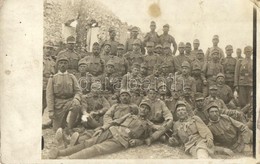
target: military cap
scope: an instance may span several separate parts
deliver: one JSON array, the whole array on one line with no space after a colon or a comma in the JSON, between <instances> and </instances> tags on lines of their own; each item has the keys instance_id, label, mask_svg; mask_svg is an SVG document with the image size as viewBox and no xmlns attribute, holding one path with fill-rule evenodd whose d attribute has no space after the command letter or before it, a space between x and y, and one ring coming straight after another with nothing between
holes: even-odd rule
<instances>
[{"instance_id":1,"label":"military cap","mask_svg":"<svg viewBox=\"0 0 260 164\"><path fill-rule=\"evenodd\" d=\"M195 63L192 68L192 70L201 70L201 66L199 64Z\"/></svg>"},{"instance_id":2,"label":"military cap","mask_svg":"<svg viewBox=\"0 0 260 164\"><path fill-rule=\"evenodd\" d=\"M139 106L140 108L142 104L143 105L147 105L151 111L151 104L149 100L142 100Z\"/></svg>"},{"instance_id":3,"label":"military cap","mask_svg":"<svg viewBox=\"0 0 260 164\"><path fill-rule=\"evenodd\" d=\"M217 78L221 77L225 78L225 75L222 73L218 73L217 76Z\"/></svg>"},{"instance_id":4,"label":"military cap","mask_svg":"<svg viewBox=\"0 0 260 164\"><path fill-rule=\"evenodd\" d=\"M198 54L204 54L203 50L201 49L199 49L198 52Z\"/></svg>"},{"instance_id":5,"label":"military cap","mask_svg":"<svg viewBox=\"0 0 260 164\"><path fill-rule=\"evenodd\" d=\"M65 56L61 56L57 58L56 62L58 63L60 61L65 61L69 62L69 59Z\"/></svg>"},{"instance_id":6,"label":"military cap","mask_svg":"<svg viewBox=\"0 0 260 164\"><path fill-rule=\"evenodd\" d=\"M158 44L154 47L157 48L163 48L161 44Z\"/></svg>"},{"instance_id":7,"label":"military cap","mask_svg":"<svg viewBox=\"0 0 260 164\"><path fill-rule=\"evenodd\" d=\"M204 97L202 93L198 92L196 93L195 94L195 101L202 100L204 100Z\"/></svg>"},{"instance_id":8,"label":"military cap","mask_svg":"<svg viewBox=\"0 0 260 164\"><path fill-rule=\"evenodd\" d=\"M163 45L163 48L170 48L171 46L171 44L167 42L166 41Z\"/></svg>"},{"instance_id":9,"label":"military cap","mask_svg":"<svg viewBox=\"0 0 260 164\"><path fill-rule=\"evenodd\" d=\"M182 42L180 42L178 46L179 47L185 48L185 44Z\"/></svg>"},{"instance_id":10,"label":"military cap","mask_svg":"<svg viewBox=\"0 0 260 164\"><path fill-rule=\"evenodd\" d=\"M154 42L147 42L146 45L146 47L154 47Z\"/></svg>"},{"instance_id":11,"label":"military cap","mask_svg":"<svg viewBox=\"0 0 260 164\"><path fill-rule=\"evenodd\" d=\"M134 26L131 30L131 31L136 32L138 32L138 30L139 32L138 27Z\"/></svg>"},{"instance_id":12,"label":"military cap","mask_svg":"<svg viewBox=\"0 0 260 164\"><path fill-rule=\"evenodd\" d=\"M158 89L163 86L166 86L166 83L161 81L160 83L159 81L158 88Z\"/></svg>"},{"instance_id":13,"label":"military cap","mask_svg":"<svg viewBox=\"0 0 260 164\"><path fill-rule=\"evenodd\" d=\"M81 59L80 61L79 59L78 66L79 66L83 64L87 64L86 65L88 64L86 60L85 59Z\"/></svg>"},{"instance_id":14,"label":"military cap","mask_svg":"<svg viewBox=\"0 0 260 164\"><path fill-rule=\"evenodd\" d=\"M218 54L221 52L217 49L214 49L211 51L211 55L215 53L219 53Z\"/></svg>"},{"instance_id":15,"label":"military cap","mask_svg":"<svg viewBox=\"0 0 260 164\"><path fill-rule=\"evenodd\" d=\"M166 24L162 27L168 27L169 29L169 24Z\"/></svg>"},{"instance_id":16,"label":"military cap","mask_svg":"<svg viewBox=\"0 0 260 164\"><path fill-rule=\"evenodd\" d=\"M188 61L184 61L181 66L182 67L186 67L190 68L190 63Z\"/></svg>"},{"instance_id":17,"label":"military cap","mask_svg":"<svg viewBox=\"0 0 260 164\"><path fill-rule=\"evenodd\" d=\"M252 51L253 50L251 46L246 46L244 49L245 53L247 51Z\"/></svg>"},{"instance_id":18,"label":"military cap","mask_svg":"<svg viewBox=\"0 0 260 164\"><path fill-rule=\"evenodd\" d=\"M156 26L156 23L153 21L151 21L150 26Z\"/></svg>"},{"instance_id":19,"label":"military cap","mask_svg":"<svg viewBox=\"0 0 260 164\"><path fill-rule=\"evenodd\" d=\"M196 39L192 42L195 44L199 44L201 42L197 39Z\"/></svg>"},{"instance_id":20,"label":"military cap","mask_svg":"<svg viewBox=\"0 0 260 164\"><path fill-rule=\"evenodd\" d=\"M108 31L110 32L115 31L115 28L114 27L110 27Z\"/></svg>"},{"instance_id":21,"label":"military cap","mask_svg":"<svg viewBox=\"0 0 260 164\"><path fill-rule=\"evenodd\" d=\"M187 42L186 45L187 46L191 47L191 43L189 42Z\"/></svg>"},{"instance_id":22,"label":"military cap","mask_svg":"<svg viewBox=\"0 0 260 164\"><path fill-rule=\"evenodd\" d=\"M67 43L76 43L76 41L75 37L71 36L70 36L68 37L67 38Z\"/></svg>"},{"instance_id":23,"label":"military cap","mask_svg":"<svg viewBox=\"0 0 260 164\"><path fill-rule=\"evenodd\" d=\"M104 46L109 45L111 48L111 44L110 43L106 41L104 44Z\"/></svg>"},{"instance_id":24,"label":"military cap","mask_svg":"<svg viewBox=\"0 0 260 164\"><path fill-rule=\"evenodd\" d=\"M224 48L227 50L233 50L233 49L232 45L228 45Z\"/></svg>"},{"instance_id":25,"label":"military cap","mask_svg":"<svg viewBox=\"0 0 260 164\"><path fill-rule=\"evenodd\" d=\"M208 88L211 90L217 90L218 89L216 85L212 85Z\"/></svg>"},{"instance_id":26,"label":"military cap","mask_svg":"<svg viewBox=\"0 0 260 164\"><path fill-rule=\"evenodd\" d=\"M214 102L210 103L210 104L206 106L206 110L208 113L210 109L214 107L218 109L219 109L219 106Z\"/></svg>"},{"instance_id":27,"label":"military cap","mask_svg":"<svg viewBox=\"0 0 260 164\"><path fill-rule=\"evenodd\" d=\"M141 63L141 66L139 67L143 68L147 68L148 70L148 66L146 62Z\"/></svg>"},{"instance_id":28,"label":"military cap","mask_svg":"<svg viewBox=\"0 0 260 164\"><path fill-rule=\"evenodd\" d=\"M54 48L54 43L50 41L48 41L44 43L44 47L47 47Z\"/></svg>"},{"instance_id":29,"label":"military cap","mask_svg":"<svg viewBox=\"0 0 260 164\"><path fill-rule=\"evenodd\" d=\"M127 93L130 97L131 95L131 94L129 90L125 89L121 89L120 91L120 95L124 93Z\"/></svg>"},{"instance_id":30,"label":"military cap","mask_svg":"<svg viewBox=\"0 0 260 164\"><path fill-rule=\"evenodd\" d=\"M214 39L219 39L219 36L218 35L214 35L213 38Z\"/></svg>"},{"instance_id":31,"label":"military cap","mask_svg":"<svg viewBox=\"0 0 260 164\"><path fill-rule=\"evenodd\" d=\"M132 44L135 45L141 45L141 41L139 39L135 39Z\"/></svg>"},{"instance_id":32,"label":"military cap","mask_svg":"<svg viewBox=\"0 0 260 164\"><path fill-rule=\"evenodd\" d=\"M177 107L181 105L186 107L186 103L184 101L180 100L176 102L175 108L177 109Z\"/></svg>"},{"instance_id":33,"label":"military cap","mask_svg":"<svg viewBox=\"0 0 260 164\"><path fill-rule=\"evenodd\" d=\"M110 65L114 66L115 64L113 60L108 60L108 63L107 61L106 65Z\"/></svg>"},{"instance_id":34,"label":"military cap","mask_svg":"<svg viewBox=\"0 0 260 164\"><path fill-rule=\"evenodd\" d=\"M136 68L140 69L140 64L138 63L133 63L132 67L130 68Z\"/></svg>"},{"instance_id":35,"label":"military cap","mask_svg":"<svg viewBox=\"0 0 260 164\"><path fill-rule=\"evenodd\" d=\"M122 44L118 44L117 49L121 49L124 50L124 45Z\"/></svg>"}]
</instances>

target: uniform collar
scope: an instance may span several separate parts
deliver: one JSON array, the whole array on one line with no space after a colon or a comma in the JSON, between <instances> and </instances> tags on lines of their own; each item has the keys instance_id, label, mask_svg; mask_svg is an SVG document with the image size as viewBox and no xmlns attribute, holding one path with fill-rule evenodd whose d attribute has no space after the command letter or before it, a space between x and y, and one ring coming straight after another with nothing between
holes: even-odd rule
<instances>
[{"instance_id":1,"label":"uniform collar","mask_svg":"<svg viewBox=\"0 0 260 164\"><path fill-rule=\"evenodd\" d=\"M57 74L59 74L63 75L68 74L67 70L63 73L59 70Z\"/></svg>"}]
</instances>

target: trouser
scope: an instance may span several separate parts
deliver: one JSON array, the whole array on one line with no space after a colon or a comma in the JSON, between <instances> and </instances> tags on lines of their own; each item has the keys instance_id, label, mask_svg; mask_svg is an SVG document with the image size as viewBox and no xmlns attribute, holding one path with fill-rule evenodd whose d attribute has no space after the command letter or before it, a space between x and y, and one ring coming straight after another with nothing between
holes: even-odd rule
<instances>
[{"instance_id":1,"label":"trouser","mask_svg":"<svg viewBox=\"0 0 260 164\"><path fill-rule=\"evenodd\" d=\"M239 96L238 98L242 109L244 106L250 102L251 98L252 86L239 86L238 96Z\"/></svg>"},{"instance_id":2,"label":"trouser","mask_svg":"<svg viewBox=\"0 0 260 164\"><path fill-rule=\"evenodd\" d=\"M42 116L44 114L44 110L47 106L46 95L46 90L43 90L42 95Z\"/></svg>"},{"instance_id":3,"label":"trouser","mask_svg":"<svg viewBox=\"0 0 260 164\"><path fill-rule=\"evenodd\" d=\"M89 139L84 142L69 148L62 150L59 151L59 156L69 156L70 159L85 159L93 157L99 155L111 153L119 151L125 149L122 144L121 144L113 138L112 134L111 134L110 130L106 130L99 136L94 137Z\"/></svg>"},{"instance_id":4,"label":"trouser","mask_svg":"<svg viewBox=\"0 0 260 164\"><path fill-rule=\"evenodd\" d=\"M79 115L80 111L80 106L73 106L72 100L64 100L58 99L60 100L54 100L56 101L55 104L53 124L53 130L56 131L57 131L58 128L65 128L66 124L66 120L69 113L70 112L69 118L68 121L68 129L71 129L75 127L77 122L77 119Z\"/></svg>"},{"instance_id":5,"label":"trouser","mask_svg":"<svg viewBox=\"0 0 260 164\"><path fill-rule=\"evenodd\" d=\"M213 154L214 151L213 150L208 148L205 141L204 140L200 140L202 141L198 142L196 146L195 145L190 148L188 152L191 154L193 158L202 159L210 158L209 154Z\"/></svg>"}]
</instances>

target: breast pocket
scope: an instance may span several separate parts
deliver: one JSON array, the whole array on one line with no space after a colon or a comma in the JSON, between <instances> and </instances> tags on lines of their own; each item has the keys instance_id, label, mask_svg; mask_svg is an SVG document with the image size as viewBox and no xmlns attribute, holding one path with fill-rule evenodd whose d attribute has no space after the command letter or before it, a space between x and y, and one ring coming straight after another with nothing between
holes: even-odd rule
<instances>
[{"instance_id":1,"label":"breast pocket","mask_svg":"<svg viewBox=\"0 0 260 164\"><path fill-rule=\"evenodd\" d=\"M67 80L69 81L66 81L64 88L64 92L67 94L73 94L73 81L71 80Z\"/></svg>"},{"instance_id":2,"label":"breast pocket","mask_svg":"<svg viewBox=\"0 0 260 164\"><path fill-rule=\"evenodd\" d=\"M54 83L53 86L53 90L54 94L57 94L62 92L62 84L60 83Z\"/></svg>"}]
</instances>

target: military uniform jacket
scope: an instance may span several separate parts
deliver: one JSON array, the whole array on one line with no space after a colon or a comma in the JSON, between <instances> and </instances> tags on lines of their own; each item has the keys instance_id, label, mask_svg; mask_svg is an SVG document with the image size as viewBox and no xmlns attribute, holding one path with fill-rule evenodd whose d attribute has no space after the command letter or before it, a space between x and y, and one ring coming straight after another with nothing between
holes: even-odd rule
<instances>
[{"instance_id":1,"label":"military uniform jacket","mask_svg":"<svg viewBox=\"0 0 260 164\"><path fill-rule=\"evenodd\" d=\"M220 115L220 117L218 121L210 121L208 124L209 129L210 129L214 137L214 142L224 146L227 147L231 147L237 142L238 142L240 135L242 136L244 144L245 143L250 143L252 137L250 133L252 133L248 128L248 127L242 123L237 121L226 115ZM238 143L241 144L243 143Z\"/></svg>"},{"instance_id":2,"label":"military uniform jacket","mask_svg":"<svg viewBox=\"0 0 260 164\"><path fill-rule=\"evenodd\" d=\"M121 88L124 89L129 89L130 91L138 89L140 89L140 88L142 85L142 78L139 76L141 75L139 75L135 77L130 73L127 73L127 74L123 76L121 83Z\"/></svg>"},{"instance_id":3,"label":"military uniform jacket","mask_svg":"<svg viewBox=\"0 0 260 164\"><path fill-rule=\"evenodd\" d=\"M204 140L209 139L213 140L213 136L210 130L209 129L201 119L197 116L192 116L194 117L189 118L183 122L179 120L173 125L173 136L175 136L184 144L186 153L191 147L192 147L197 145L200 141Z\"/></svg>"},{"instance_id":4,"label":"military uniform jacket","mask_svg":"<svg viewBox=\"0 0 260 164\"><path fill-rule=\"evenodd\" d=\"M136 63L141 64L143 61L143 54L139 51L140 52L129 51L131 52L126 52L128 53L124 54L124 58L128 61L130 67L134 64L132 63Z\"/></svg>"},{"instance_id":5,"label":"military uniform jacket","mask_svg":"<svg viewBox=\"0 0 260 164\"><path fill-rule=\"evenodd\" d=\"M109 109L105 114L103 118L104 124L102 128L105 130L112 126L112 121L116 121L125 115L131 113L137 114L139 109L137 105L133 104L123 104L120 103L112 105Z\"/></svg>"},{"instance_id":6,"label":"military uniform jacket","mask_svg":"<svg viewBox=\"0 0 260 164\"><path fill-rule=\"evenodd\" d=\"M49 111L52 111L56 109L58 110L59 107L58 107L60 103L68 101L73 99L74 98L80 101L81 101L81 91L78 83L76 77L72 74L66 72L64 73L59 72L56 74L51 78L49 80L47 87L46 93L47 105L49 109Z\"/></svg>"},{"instance_id":7,"label":"military uniform jacket","mask_svg":"<svg viewBox=\"0 0 260 164\"><path fill-rule=\"evenodd\" d=\"M110 40L106 40L104 43L104 44L101 45L102 49L103 48L105 43L108 43L111 45L111 49L110 53L115 56L117 55L117 50L118 44L121 44L119 42L109 39Z\"/></svg>"},{"instance_id":8,"label":"military uniform jacket","mask_svg":"<svg viewBox=\"0 0 260 164\"><path fill-rule=\"evenodd\" d=\"M202 70L203 80L205 80L209 78L213 79L211 80L216 80L216 78L218 73L223 73L223 66L219 63L218 62L216 63L212 61L207 62L209 63L205 63Z\"/></svg>"},{"instance_id":9,"label":"military uniform jacket","mask_svg":"<svg viewBox=\"0 0 260 164\"><path fill-rule=\"evenodd\" d=\"M143 57L143 61L147 63L148 71L148 75L151 75L153 72L154 66L160 63L162 63L160 58L161 57L156 54L154 52L152 55L148 55L148 54L144 56Z\"/></svg>"},{"instance_id":10,"label":"military uniform jacket","mask_svg":"<svg viewBox=\"0 0 260 164\"><path fill-rule=\"evenodd\" d=\"M145 139L150 135L152 127L151 123L146 119L140 117L136 115L129 115L128 117L124 118L122 123L118 126L111 126L109 129L115 139L121 143L125 148L128 148L129 146L129 141L132 139Z\"/></svg>"},{"instance_id":11,"label":"military uniform jacket","mask_svg":"<svg viewBox=\"0 0 260 164\"><path fill-rule=\"evenodd\" d=\"M229 58L228 56L222 60L221 63L223 66L225 78L225 81L229 82L233 82L234 81L235 69L237 60L234 58L230 56Z\"/></svg>"},{"instance_id":12,"label":"military uniform jacket","mask_svg":"<svg viewBox=\"0 0 260 164\"><path fill-rule=\"evenodd\" d=\"M146 44L148 42L154 42L155 46L156 45L160 43L160 38L158 34L156 33L158 32L149 32L145 35L144 40L144 44Z\"/></svg>"},{"instance_id":13,"label":"military uniform jacket","mask_svg":"<svg viewBox=\"0 0 260 164\"><path fill-rule=\"evenodd\" d=\"M235 73L234 86L253 86L253 63L252 59L248 59L246 58L240 61L238 60L236 64Z\"/></svg>"},{"instance_id":14,"label":"military uniform jacket","mask_svg":"<svg viewBox=\"0 0 260 164\"><path fill-rule=\"evenodd\" d=\"M141 44L141 50L142 54L145 54L144 44L142 43L141 39L137 38L137 39L132 38L128 38L126 41L125 46L125 51L126 53L133 50L133 43L135 40L139 40Z\"/></svg>"},{"instance_id":15,"label":"military uniform jacket","mask_svg":"<svg viewBox=\"0 0 260 164\"><path fill-rule=\"evenodd\" d=\"M212 57L211 53L212 51L212 50L216 49L219 50L220 53L219 56L220 61L223 57L224 59L224 54L223 50L219 47L210 47L212 48L208 48L205 54L205 58L206 62L211 61Z\"/></svg>"},{"instance_id":16,"label":"military uniform jacket","mask_svg":"<svg viewBox=\"0 0 260 164\"><path fill-rule=\"evenodd\" d=\"M105 62L106 61L102 60L100 56L90 55L92 56L87 56L84 58L82 59L84 60L88 63L87 72L88 72L93 75L97 76L103 73L104 72Z\"/></svg>"},{"instance_id":17,"label":"military uniform jacket","mask_svg":"<svg viewBox=\"0 0 260 164\"><path fill-rule=\"evenodd\" d=\"M175 56L173 60L174 60L175 71L181 72L181 66L184 61L186 61L190 62L188 57L184 54L180 54L176 56Z\"/></svg>"},{"instance_id":18,"label":"military uniform jacket","mask_svg":"<svg viewBox=\"0 0 260 164\"><path fill-rule=\"evenodd\" d=\"M194 97L194 95L196 92L196 82L194 78L190 76L184 77L186 76L181 75L179 76L177 76L176 79L176 86L175 91L179 92L182 96L182 94L184 90L185 86L189 86L191 89L192 93L192 97Z\"/></svg>"},{"instance_id":19,"label":"military uniform jacket","mask_svg":"<svg viewBox=\"0 0 260 164\"><path fill-rule=\"evenodd\" d=\"M161 35L160 36L160 41L161 45L164 45L166 43L170 43L170 46L172 44L177 46L175 39L172 35L168 34L163 34Z\"/></svg>"},{"instance_id":20,"label":"military uniform jacket","mask_svg":"<svg viewBox=\"0 0 260 164\"><path fill-rule=\"evenodd\" d=\"M217 91L218 97L223 100L225 104L228 104L233 98L233 92L232 90L228 85L224 84L222 85L217 85L218 90Z\"/></svg>"},{"instance_id":21,"label":"military uniform jacket","mask_svg":"<svg viewBox=\"0 0 260 164\"><path fill-rule=\"evenodd\" d=\"M48 81L48 80L50 77L50 76L55 74L55 66L56 64L51 57L45 57L44 55L43 62L43 90L46 90L47 85Z\"/></svg>"},{"instance_id":22,"label":"military uniform jacket","mask_svg":"<svg viewBox=\"0 0 260 164\"><path fill-rule=\"evenodd\" d=\"M83 95L82 98L82 112L85 111L88 113L93 112L91 111L98 112L101 114L104 114L110 107L110 105L107 99L104 97L100 95L98 98L94 98L92 94L90 93L86 95Z\"/></svg>"},{"instance_id":23,"label":"military uniform jacket","mask_svg":"<svg viewBox=\"0 0 260 164\"><path fill-rule=\"evenodd\" d=\"M85 74L77 73L76 72L75 76L77 79L80 87L82 91L82 94L86 94L90 92L92 81L92 75L88 73Z\"/></svg>"},{"instance_id":24,"label":"military uniform jacket","mask_svg":"<svg viewBox=\"0 0 260 164\"><path fill-rule=\"evenodd\" d=\"M75 50L71 51L67 49L65 50L60 52L57 57L58 59L60 56L64 56L68 58L69 62L68 72L71 73L75 74L76 73L78 72L78 63L80 59L81 59L79 54L75 51L73 51Z\"/></svg>"},{"instance_id":25,"label":"military uniform jacket","mask_svg":"<svg viewBox=\"0 0 260 164\"><path fill-rule=\"evenodd\" d=\"M160 55L160 58L162 63L159 64L163 64L167 63L168 66L170 66L169 71L169 73L173 73L177 70L175 70L174 57L173 58L172 54L167 54L169 55Z\"/></svg>"}]
</instances>

